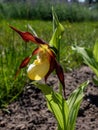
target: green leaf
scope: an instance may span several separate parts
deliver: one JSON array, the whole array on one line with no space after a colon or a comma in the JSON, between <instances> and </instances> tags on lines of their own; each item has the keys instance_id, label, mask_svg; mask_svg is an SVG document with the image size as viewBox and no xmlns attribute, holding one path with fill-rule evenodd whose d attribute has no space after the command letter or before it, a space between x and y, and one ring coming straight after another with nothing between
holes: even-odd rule
<instances>
[{"instance_id":1,"label":"green leaf","mask_svg":"<svg viewBox=\"0 0 98 130\"><path fill-rule=\"evenodd\" d=\"M81 87L79 87L73 91L67 101L68 105L69 105L69 109L71 109L74 104L75 103L76 103L83 98L84 94L83 93L86 86L88 85L89 81L88 81L84 82L84 83L79 86Z\"/></svg>"},{"instance_id":2,"label":"green leaf","mask_svg":"<svg viewBox=\"0 0 98 130\"><path fill-rule=\"evenodd\" d=\"M69 115L68 126L68 130L74 130L75 128L75 124L78 112L78 111L80 107L81 102L84 96L84 92L83 94L85 88L88 84L90 82L86 81L88 82L84 82L84 83L79 86L81 87L79 87L75 90L74 90L70 96L67 101L69 108Z\"/></svg>"},{"instance_id":3,"label":"green leaf","mask_svg":"<svg viewBox=\"0 0 98 130\"><path fill-rule=\"evenodd\" d=\"M37 82L32 82L32 84L33 84L39 88L43 93L44 95L48 95L52 93L53 93L53 91L52 87L47 86L49 85L39 83Z\"/></svg>"},{"instance_id":4,"label":"green leaf","mask_svg":"<svg viewBox=\"0 0 98 130\"><path fill-rule=\"evenodd\" d=\"M79 53L81 55L84 60L85 64L86 64L93 70L97 77L98 77L98 64L95 59L91 50L83 48L84 47L80 47L76 46L77 47L73 47L73 50L76 50L78 54ZM95 52L94 51L94 53L95 53Z\"/></svg>"},{"instance_id":5,"label":"green leaf","mask_svg":"<svg viewBox=\"0 0 98 130\"><path fill-rule=\"evenodd\" d=\"M94 84L98 86L98 77L94 76L93 79Z\"/></svg>"},{"instance_id":6,"label":"green leaf","mask_svg":"<svg viewBox=\"0 0 98 130\"><path fill-rule=\"evenodd\" d=\"M98 42L97 40L94 46L93 53L93 54L96 61L97 63L98 61Z\"/></svg>"},{"instance_id":7,"label":"green leaf","mask_svg":"<svg viewBox=\"0 0 98 130\"><path fill-rule=\"evenodd\" d=\"M30 24L27 24L27 28L30 29L31 32L37 37L39 36L37 34Z\"/></svg>"},{"instance_id":8,"label":"green leaf","mask_svg":"<svg viewBox=\"0 0 98 130\"><path fill-rule=\"evenodd\" d=\"M58 122L58 130L63 130L67 129L66 123L67 124L68 115L69 111L68 110L68 106L66 102L63 98L59 93L54 93L56 92L52 93L52 95L48 96L50 95L46 96L48 102L48 106L49 110L53 113L56 118Z\"/></svg>"},{"instance_id":9,"label":"green leaf","mask_svg":"<svg viewBox=\"0 0 98 130\"><path fill-rule=\"evenodd\" d=\"M92 60L91 59L93 55L92 55L90 51L82 47L80 47L76 46L76 47L71 48L76 51L77 51L77 53L81 54L82 57L87 64L92 64Z\"/></svg>"},{"instance_id":10,"label":"green leaf","mask_svg":"<svg viewBox=\"0 0 98 130\"><path fill-rule=\"evenodd\" d=\"M84 95L83 93L86 86L87 86L88 82L83 83L79 88L78 88L74 91L73 92L70 96L67 101L62 97L62 95L57 92L56 92L52 89L53 88L48 86L48 85L36 83L32 83L34 84L40 89L41 89L45 96L47 101L48 108L54 115L57 120L58 124L58 130L74 130L77 116L78 111L80 107L80 105Z\"/></svg>"},{"instance_id":11,"label":"green leaf","mask_svg":"<svg viewBox=\"0 0 98 130\"><path fill-rule=\"evenodd\" d=\"M34 82L32 83L39 88L40 90L41 88L41 90L44 94L46 98L48 107L49 109L54 115L57 120L58 124L58 130L64 130L68 127L66 127L68 117L69 109L68 111L68 106L65 99L61 96L62 95L56 92L54 92L52 88L45 84L41 84Z\"/></svg>"}]
</instances>

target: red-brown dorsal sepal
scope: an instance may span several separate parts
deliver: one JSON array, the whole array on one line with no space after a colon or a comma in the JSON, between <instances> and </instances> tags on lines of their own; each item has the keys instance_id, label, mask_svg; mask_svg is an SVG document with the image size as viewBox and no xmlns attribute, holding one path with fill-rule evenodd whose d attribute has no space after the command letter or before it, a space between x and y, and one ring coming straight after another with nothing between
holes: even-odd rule
<instances>
[{"instance_id":1,"label":"red-brown dorsal sepal","mask_svg":"<svg viewBox=\"0 0 98 130\"><path fill-rule=\"evenodd\" d=\"M10 26L10 28L11 28L15 31L21 36L23 40L27 42L31 41L37 44L48 44L46 42L39 38L35 36L28 32L23 32L19 30L14 27Z\"/></svg>"}]
</instances>

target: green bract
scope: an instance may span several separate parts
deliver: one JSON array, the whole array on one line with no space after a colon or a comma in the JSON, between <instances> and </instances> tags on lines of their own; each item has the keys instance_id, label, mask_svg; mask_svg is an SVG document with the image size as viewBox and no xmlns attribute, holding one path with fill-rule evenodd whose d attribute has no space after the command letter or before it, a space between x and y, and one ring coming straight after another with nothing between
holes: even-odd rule
<instances>
[{"instance_id":1,"label":"green bract","mask_svg":"<svg viewBox=\"0 0 98 130\"><path fill-rule=\"evenodd\" d=\"M53 46L54 50L56 50L58 62L60 59L60 42L63 32L64 34L64 29L63 25L59 22L58 18L53 8L52 8L53 22L53 34L51 39L49 43L52 48Z\"/></svg>"}]
</instances>

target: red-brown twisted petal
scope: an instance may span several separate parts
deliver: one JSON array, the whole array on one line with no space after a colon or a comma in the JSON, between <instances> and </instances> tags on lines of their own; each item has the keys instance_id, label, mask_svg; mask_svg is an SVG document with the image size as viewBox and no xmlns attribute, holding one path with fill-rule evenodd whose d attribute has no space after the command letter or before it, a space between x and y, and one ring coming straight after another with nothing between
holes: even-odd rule
<instances>
[{"instance_id":1,"label":"red-brown twisted petal","mask_svg":"<svg viewBox=\"0 0 98 130\"><path fill-rule=\"evenodd\" d=\"M53 52L49 46L48 44L48 46L50 51L48 51L48 52L51 57L51 58L55 59L56 57L55 53Z\"/></svg>"},{"instance_id":2,"label":"red-brown twisted petal","mask_svg":"<svg viewBox=\"0 0 98 130\"><path fill-rule=\"evenodd\" d=\"M23 68L27 66L31 58L30 56L29 56L25 58L21 63L19 67L19 69Z\"/></svg>"},{"instance_id":3,"label":"red-brown twisted petal","mask_svg":"<svg viewBox=\"0 0 98 130\"><path fill-rule=\"evenodd\" d=\"M32 56L38 54L40 52L40 48L36 48L32 53Z\"/></svg>"},{"instance_id":4,"label":"red-brown twisted petal","mask_svg":"<svg viewBox=\"0 0 98 130\"><path fill-rule=\"evenodd\" d=\"M55 67L55 63L54 58L50 57L49 61L50 59L50 67L48 72L45 77L45 82L46 82L49 75L54 71Z\"/></svg>"},{"instance_id":5,"label":"red-brown twisted petal","mask_svg":"<svg viewBox=\"0 0 98 130\"><path fill-rule=\"evenodd\" d=\"M36 48L32 53L32 56L30 56L26 57L21 63L17 72L16 73L15 78L16 78L22 68L26 67L30 61L31 57L34 55L36 55L40 50L40 48Z\"/></svg>"},{"instance_id":6,"label":"red-brown twisted petal","mask_svg":"<svg viewBox=\"0 0 98 130\"><path fill-rule=\"evenodd\" d=\"M55 65L56 73L63 87L64 97L66 97L65 88L64 75L63 69L59 63L58 64L56 60Z\"/></svg>"},{"instance_id":7,"label":"red-brown twisted petal","mask_svg":"<svg viewBox=\"0 0 98 130\"><path fill-rule=\"evenodd\" d=\"M56 57L52 50L50 49L51 50L47 53L49 53L49 57L50 67L48 72L45 77L45 82L46 82L49 75L54 71L55 67L55 57Z\"/></svg>"},{"instance_id":8,"label":"red-brown twisted petal","mask_svg":"<svg viewBox=\"0 0 98 130\"><path fill-rule=\"evenodd\" d=\"M19 30L14 27L10 26L10 28L11 28L15 31L21 36L23 40L27 42L31 41L37 44L48 44L45 42L41 39L35 36L28 32L23 32Z\"/></svg>"},{"instance_id":9,"label":"red-brown twisted petal","mask_svg":"<svg viewBox=\"0 0 98 130\"><path fill-rule=\"evenodd\" d=\"M25 58L21 63L18 70L15 75L15 80L18 75L21 69L27 66L31 58L30 56L29 56Z\"/></svg>"},{"instance_id":10,"label":"red-brown twisted petal","mask_svg":"<svg viewBox=\"0 0 98 130\"><path fill-rule=\"evenodd\" d=\"M64 75L63 68L61 66L56 60L54 56L50 56L50 60L49 58L50 62L50 68L46 76L45 77L45 82L46 82L49 75L55 70L56 70L56 73L63 87L64 98L65 96L66 98L65 88Z\"/></svg>"}]
</instances>

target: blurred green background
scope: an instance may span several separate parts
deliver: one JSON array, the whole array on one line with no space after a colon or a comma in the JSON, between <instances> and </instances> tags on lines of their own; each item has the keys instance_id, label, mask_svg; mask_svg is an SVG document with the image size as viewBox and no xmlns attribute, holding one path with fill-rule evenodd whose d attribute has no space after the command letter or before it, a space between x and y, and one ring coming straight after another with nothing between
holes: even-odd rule
<instances>
[{"instance_id":1,"label":"blurred green background","mask_svg":"<svg viewBox=\"0 0 98 130\"><path fill-rule=\"evenodd\" d=\"M82 1L72 0L70 1L64 0L13 0L1 0L0 3L0 107L4 107L15 99L20 95L25 85L26 84L30 82L27 77L26 74L26 69L22 70L16 80L14 79L16 71L17 71L18 67L23 59L31 54L36 45L32 44L31 42L27 44L12 30L9 28L9 24L19 29L24 31L28 31L32 33L32 29L30 29L28 25L29 25L34 29L38 36L39 37L48 42L49 42L51 38L53 33L52 14L52 5L58 17L58 18L62 24L64 26L65 30L63 37L61 40L61 49L60 53L61 57L60 62L61 63L63 67L65 72L70 71L84 64L82 58L76 53L72 50L72 46L77 45L85 47L92 49L95 43L95 42L98 38L98 1L94 1L90 0ZM33 60L32 58L31 63Z\"/></svg>"}]
</instances>

